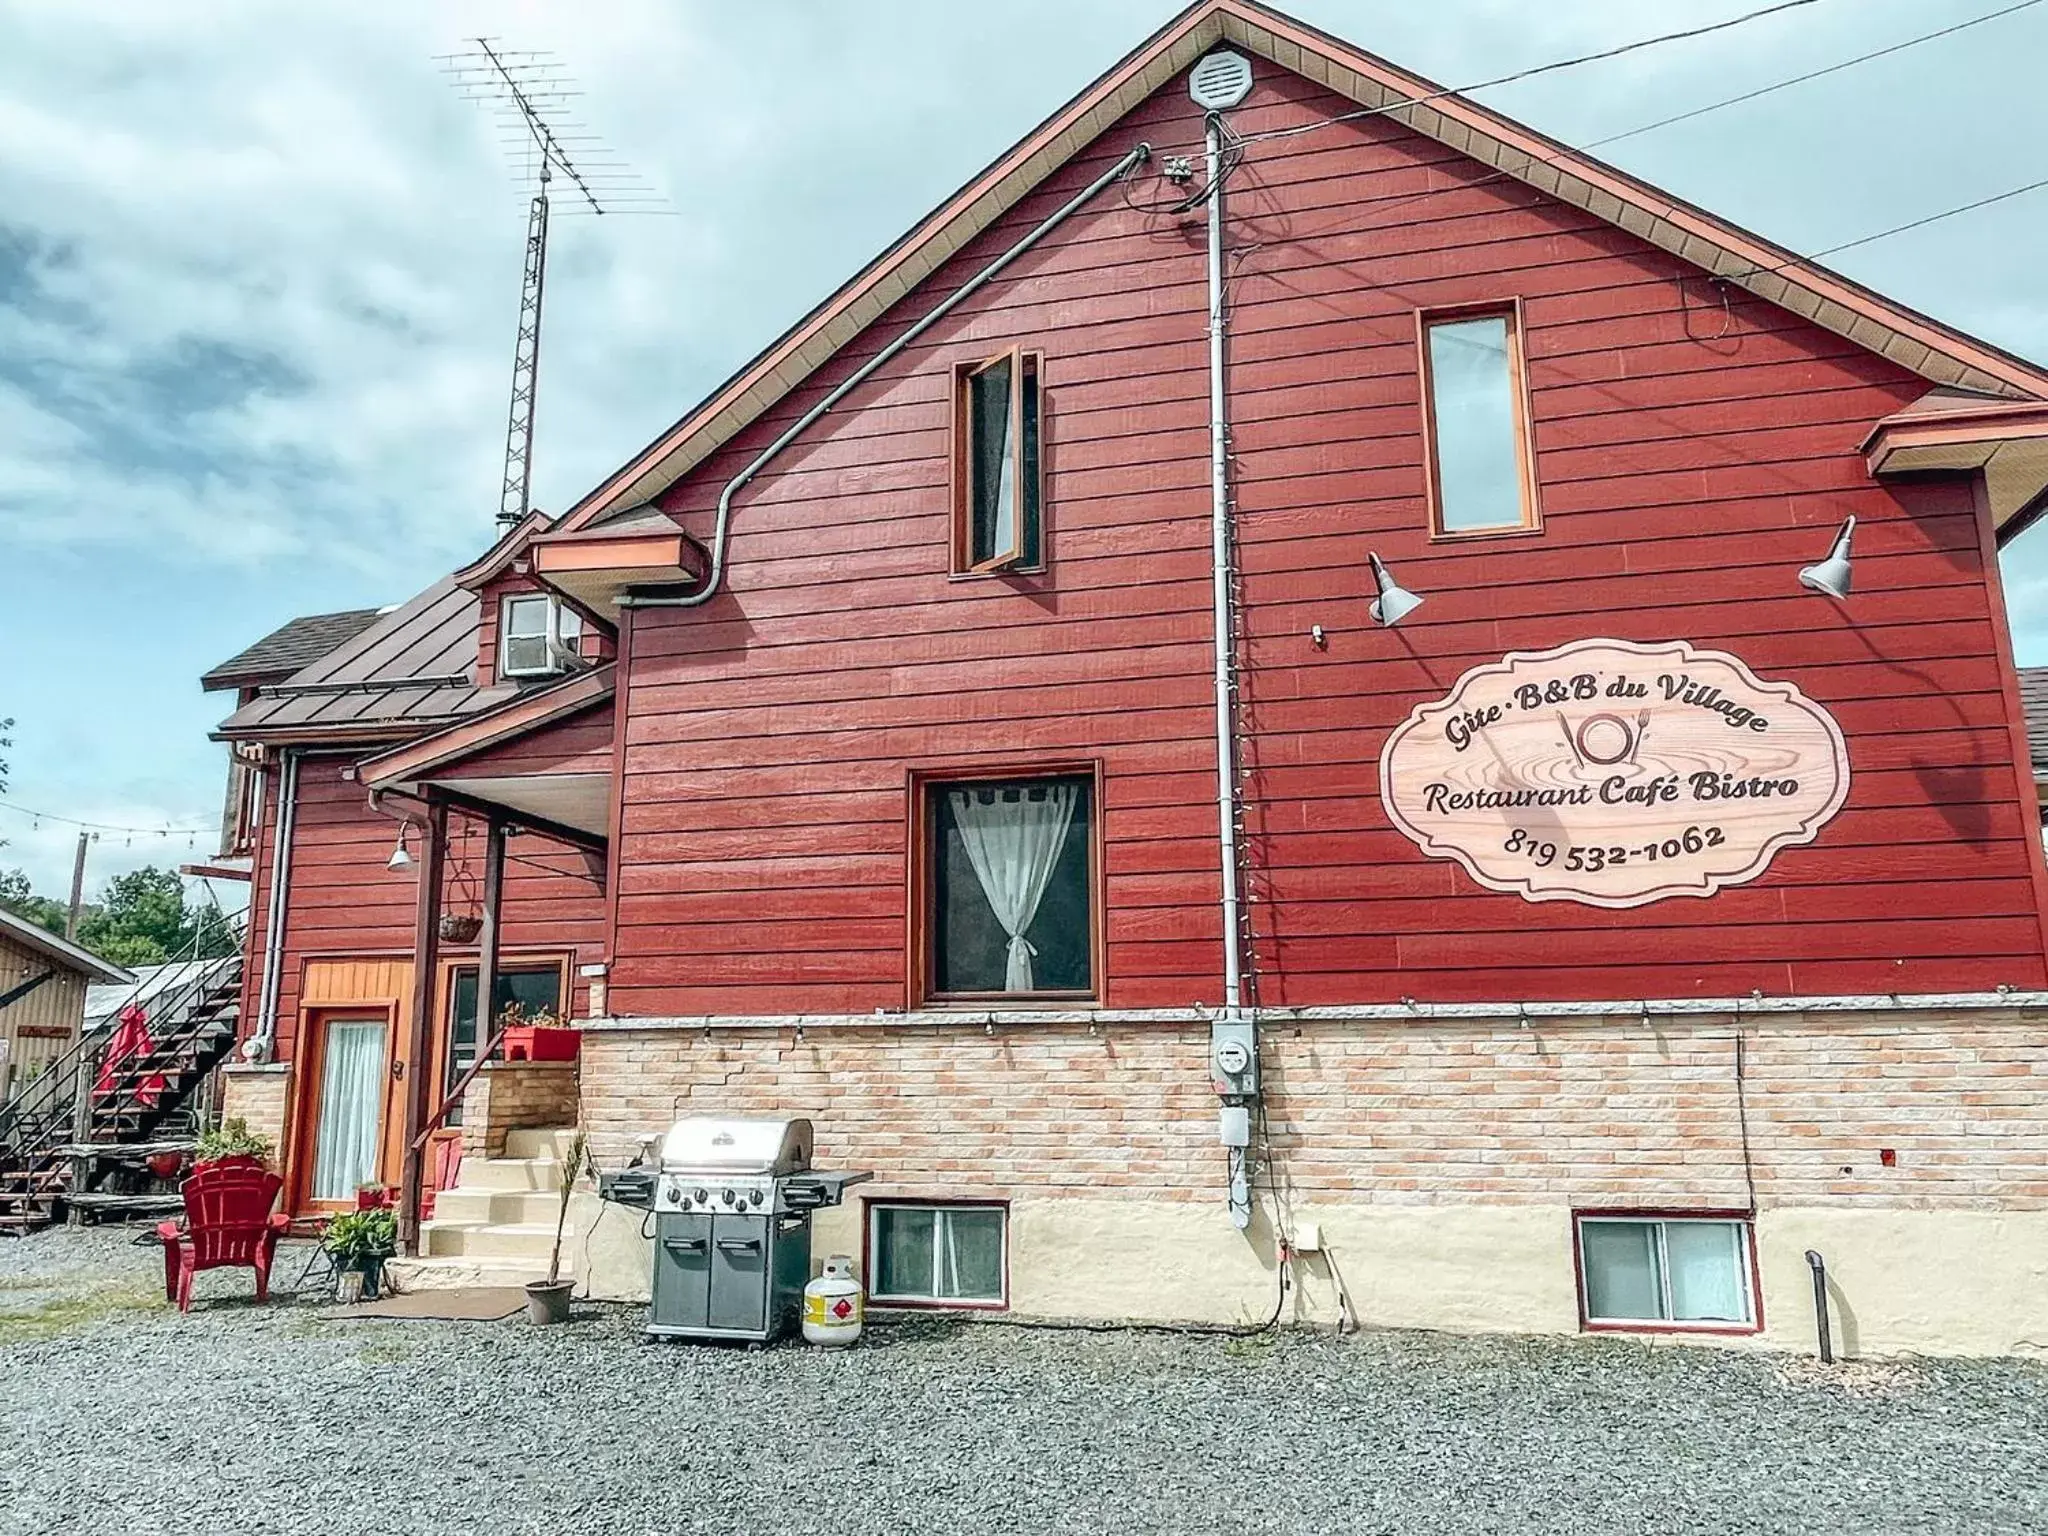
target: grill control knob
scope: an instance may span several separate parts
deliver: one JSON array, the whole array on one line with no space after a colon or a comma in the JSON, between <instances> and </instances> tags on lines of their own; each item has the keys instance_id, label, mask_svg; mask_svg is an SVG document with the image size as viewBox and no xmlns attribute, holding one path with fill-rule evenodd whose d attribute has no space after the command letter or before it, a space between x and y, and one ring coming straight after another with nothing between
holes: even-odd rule
<instances>
[{"instance_id":1,"label":"grill control knob","mask_svg":"<svg viewBox=\"0 0 2048 1536\"><path fill-rule=\"evenodd\" d=\"M759 1206L763 1200L763 1196L761 1191L757 1189L750 1192L748 1199L752 1205Z\"/></svg>"},{"instance_id":2,"label":"grill control knob","mask_svg":"<svg viewBox=\"0 0 2048 1536\"><path fill-rule=\"evenodd\" d=\"M721 1191L721 1199L723 1203L730 1205L735 1203L736 1197L734 1190L729 1187Z\"/></svg>"},{"instance_id":3,"label":"grill control knob","mask_svg":"<svg viewBox=\"0 0 2048 1536\"><path fill-rule=\"evenodd\" d=\"M700 1204L707 1201L709 1197L707 1189L700 1187L693 1192L692 1198Z\"/></svg>"}]
</instances>

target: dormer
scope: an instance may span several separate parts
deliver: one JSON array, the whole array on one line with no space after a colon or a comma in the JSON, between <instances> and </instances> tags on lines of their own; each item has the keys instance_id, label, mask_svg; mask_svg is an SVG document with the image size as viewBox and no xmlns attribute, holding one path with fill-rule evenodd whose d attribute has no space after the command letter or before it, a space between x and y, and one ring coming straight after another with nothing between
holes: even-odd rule
<instances>
[{"instance_id":1,"label":"dormer","mask_svg":"<svg viewBox=\"0 0 2048 1536\"><path fill-rule=\"evenodd\" d=\"M529 541L551 525L545 514L534 512L508 532L483 558L456 574L456 583L476 593L479 603L477 682L485 687L501 684L524 686L564 677L611 656L611 640L572 602L545 586L534 570Z\"/></svg>"}]
</instances>

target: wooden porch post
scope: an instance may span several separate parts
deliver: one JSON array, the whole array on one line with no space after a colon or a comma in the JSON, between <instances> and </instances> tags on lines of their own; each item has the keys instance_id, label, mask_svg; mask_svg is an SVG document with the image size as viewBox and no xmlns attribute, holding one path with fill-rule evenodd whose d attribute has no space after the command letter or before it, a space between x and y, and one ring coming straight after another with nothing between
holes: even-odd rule
<instances>
[{"instance_id":1,"label":"wooden porch post","mask_svg":"<svg viewBox=\"0 0 2048 1536\"><path fill-rule=\"evenodd\" d=\"M416 1254L424 1153L420 1136L435 1101L431 1079L431 1045L439 949L440 898L447 837L448 806L430 798L418 876L411 1015L403 1064L405 1117L403 1167L399 1216L399 1239L407 1252Z\"/></svg>"},{"instance_id":2,"label":"wooden porch post","mask_svg":"<svg viewBox=\"0 0 2048 1536\"><path fill-rule=\"evenodd\" d=\"M476 1048L480 1053L495 1032L496 1012L494 1002L500 944L500 905L508 828L503 821L494 816L487 818L482 891L482 923L479 938L476 1020Z\"/></svg>"}]
</instances>

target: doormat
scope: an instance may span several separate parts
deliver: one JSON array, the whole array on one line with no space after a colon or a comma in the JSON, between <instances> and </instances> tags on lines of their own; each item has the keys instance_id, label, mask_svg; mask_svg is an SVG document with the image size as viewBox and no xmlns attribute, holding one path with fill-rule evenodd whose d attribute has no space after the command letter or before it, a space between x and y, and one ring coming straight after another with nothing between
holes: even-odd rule
<instances>
[{"instance_id":1,"label":"doormat","mask_svg":"<svg viewBox=\"0 0 2048 1536\"><path fill-rule=\"evenodd\" d=\"M330 1320L385 1319L489 1321L504 1319L524 1309L526 1298L522 1287L483 1287L462 1289L428 1289L390 1296L374 1301L339 1307L326 1314Z\"/></svg>"}]
</instances>

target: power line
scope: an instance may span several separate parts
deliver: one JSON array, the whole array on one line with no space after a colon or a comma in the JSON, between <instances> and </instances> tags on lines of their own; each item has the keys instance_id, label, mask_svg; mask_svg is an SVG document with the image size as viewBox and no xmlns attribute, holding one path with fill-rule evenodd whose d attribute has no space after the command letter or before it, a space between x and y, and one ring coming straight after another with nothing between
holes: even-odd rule
<instances>
[{"instance_id":1,"label":"power line","mask_svg":"<svg viewBox=\"0 0 2048 1536\"><path fill-rule=\"evenodd\" d=\"M1754 100L1786 88L1824 77L2034 7L2044 0L2021 0L2015 4L1845 60L1615 134L1593 140L1583 147L1590 149L1624 140L1734 105Z\"/></svg>"},{"instance_id":2,"label":"power line","mask_svg":"<svg viewBox=\"0 0 2048 1536\"><path fill-rule=\"evenodd\" d=\"M1775 273L1801 260L1814 260L1942 221L1955 216L2015 198L2048 187L2047 177L2014 188L1906 222L1851 240L1821 249L1804 258L1795 256L1769 267L1757 267L1745 272L1721 274L1725 278L1739 279Z\"/></svg>"},{"instance_id":3,"label":"power line","mask_svg":"<svg viewBox=\"0 0 2048 1536\"><path fill-rule=\"evenodd\" d=\"M1815 4L1820 0L1781 0L1774 4L1719 22L1642 39L1600 51L1546 63L1459 87L1444 88L1359 111L1340 114L1311 123L1245 135L1245 143L1286 138L1316 131L1334 124L1380 116L1436 101L1468 94L1674 42L1691 39L1735 28L1779 13Z\"/></svg>"}]
</instances>

